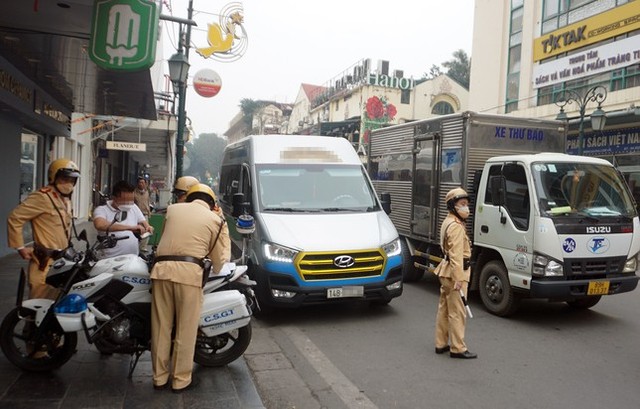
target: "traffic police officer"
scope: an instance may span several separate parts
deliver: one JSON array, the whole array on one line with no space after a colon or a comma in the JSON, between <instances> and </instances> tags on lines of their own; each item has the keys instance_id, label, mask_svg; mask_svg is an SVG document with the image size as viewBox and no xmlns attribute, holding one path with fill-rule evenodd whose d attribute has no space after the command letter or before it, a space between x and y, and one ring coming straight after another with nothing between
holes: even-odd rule
<instances>
[{"instance_id":1,"label":"traffic police officer","mask_svg":"<svg viewBox=\"0 0 640 409\"><path fill-rule=\"evenodd\" d=\"M455 358L470 359L477 358L476 354L468 351L465 341L466 310L460 293L461 289L466 298L470 275L470 258L471 254L470 241L466 232L465 221L470 215L468 194L461 188L455 188L446 193L445 200L449 213L441 225L441 247L445 256L434 272L438 276L441 285L439 303L436 322L435 343L435 353L440 354L450 351L450 357Z\"/></svg>"},{"instance_id":2,"label":"traffic police officer","mask_svg":"<svg viewBox=\"0 0 640 409\"><path fill-rule=\"evenodd\" d=\"M209 257L214 265L220 266L229 260L222 245L221 231L224 221L213 211L215 204L215 196L211 188L203 184L196 184L189 189L186 196L186 203L177 203L169 206L167 210L163 235L157 249L156 263L151 273L152 283L152 339L151 346L154 389L162 388L171 381L173 391L179 393L193 385L192 375L194 352L202 301L203 267L203 258ZM175 337L171 356L171 337L175 317ZM168 371L171 358L172 374Z\"/></svg>"},{"instance_id":3,"label":"traffic police officer","mask_svg":"<svg viewBox=\"0 0 640 409\"><path fill-rule=\"evenodd\" d=\"M191 176L182 176L176 180L174 185L173 194L175 195L177 203L186 202L186 194L189 189L193 186L199 184L199 181L195 177Z\"/></svg>"},{"instance_id":4,"label":"traffic police officer","mask_svg":"<svg viewBox=\"0 0 640 409\"><path fill-rule=\"evenodd\" d=\"M68 159L61 158L54 161L50 164L48 171L48 185L32 193L10 213L7 221L9 246L17 249L22 258L30 261L28 268L29 294L30 298L44 298L55 299L58 293L57 289L46 284L47 273L55 258L59 257L70 244L72 218L73 216L70 198L80 173L76 164ZM32 224L34 243L34 247L25 247L23 236L23 227L29 220Z\"/></svg>"},{"instance_id":5,"label":"traffic police officer","mask_svg":"<svg viewBox=\"0 0 640 409\"><path fill-rule=\"evenodd\" d=\"M227 223L221 208L217 204L217 198L214 193L214 197L216 204L213 210L222 219L224 224L220 236L220 246L221 244L224 257L226 260L230 260L231 252L231 248L229 231ZM174 186L173 192L176 197L177 203L186 202L186 193L191 187L199 183L195 177L191 176L183 176L178 178ZM213 272L218 272L222 265L218 265L214 259L213 268Z\"/></svg>"}]
</instances>

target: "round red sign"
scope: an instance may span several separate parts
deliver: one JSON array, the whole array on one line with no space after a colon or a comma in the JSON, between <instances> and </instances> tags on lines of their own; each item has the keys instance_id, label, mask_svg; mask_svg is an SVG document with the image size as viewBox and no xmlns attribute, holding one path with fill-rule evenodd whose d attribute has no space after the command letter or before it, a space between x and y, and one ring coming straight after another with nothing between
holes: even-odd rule
<instances>
[{"instance_id":1,"label":"round red sign","mask_svg":"<svg viewBox=\"0 0 640 409\"><path fill-rule=\"evenodd\" d=\"M221 88L221 79L219 75L214 71L210 69L201 69L194 75L193 80L193 85L195 90L197 94L203 97L212 97L218 94Z\"/></svg>"}]
</instances>

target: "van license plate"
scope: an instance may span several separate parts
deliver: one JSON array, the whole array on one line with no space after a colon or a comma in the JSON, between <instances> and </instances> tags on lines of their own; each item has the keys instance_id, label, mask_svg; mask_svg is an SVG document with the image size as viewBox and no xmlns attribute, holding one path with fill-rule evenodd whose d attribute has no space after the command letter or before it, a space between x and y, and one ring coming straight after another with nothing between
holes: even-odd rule
<instances>
[{"instance_id":1,"label":"van license plate","mask_svg":"<svg viewBox=\"0 0 640 409\"><path fill-rule=\"evenodd\" d=\"M607 295L609 292L609 281L590 281L588 285L588 288L587 295Z\"/></svg>"},{"instance_id":2,"label":"van license plate","mask_svg":"<svg viewBox=\"0 0 640 409\"><path fill-rule=\"evenodd\" d=\"M327 289L327 298L337 298L358 297L363 297L364 293L364 289L363 286L346 286L338 288L331 288Z\"/></svg>"}]
</instances>

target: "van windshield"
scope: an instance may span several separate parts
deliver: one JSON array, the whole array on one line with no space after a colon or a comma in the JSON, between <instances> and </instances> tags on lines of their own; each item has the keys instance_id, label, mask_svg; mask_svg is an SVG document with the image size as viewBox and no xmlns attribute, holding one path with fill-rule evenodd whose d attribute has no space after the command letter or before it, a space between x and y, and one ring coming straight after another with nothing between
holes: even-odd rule
<instances>
[{"instance_id":1,"label":"van windshield","mask_svg":"<svg viewBox=\"0 0 640 409\"><path fill-rule=\"evenodd\" d=\"M261 211L300 212L378 211L379 209L374 192L361 165L292 164L264 164L256 165L257 179L257 188Z\"/></svg>"},{"instance_id":2,"label":"van windshield","mask_svg":"<svg viewBox=\"0 0 640 409\"><path fill-rule=\"evenodd\" d=\"M572 214L584 215L597 218L609 216L622 216L631 217L635 216L635 208L624 181L612 166L581 163L563 163L539 162L532 164L532 171L540 204L541 213L548 216Z\"/></svg>"}]
</instances>

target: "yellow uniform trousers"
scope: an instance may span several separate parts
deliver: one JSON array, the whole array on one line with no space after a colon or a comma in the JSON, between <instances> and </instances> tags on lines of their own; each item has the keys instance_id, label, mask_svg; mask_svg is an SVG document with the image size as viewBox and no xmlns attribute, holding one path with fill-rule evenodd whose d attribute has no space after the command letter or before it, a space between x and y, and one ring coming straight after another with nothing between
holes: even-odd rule
<instances>
[{"instance_id":1,"label":"yellow uniform trousers","mask_svg":"<svg viewBox=\"0 0 640 409\"><path fill-rule=\"evenodd\" d=\"M153 374L153 381L155 385L163 385L170 381L170 376L172 372L172 389L183 389L191 383L195 346L203 297L201 287L182 284L166 280L153 279L152 284L152 304L151 329L153 342L151 346ZM174 324L176 324L172 355L171 356L172 332ZM171 358L171 372L169 365Z\"/></svg>"},{"instance_id":2,"label":"yellow uniform trousers","mask_svg":"<svg viewBox=\"0 0 640 409\"><path fill-rule=\"evenodd\" d=\"M59 294L59 290L47 284L46 281L47 274L54 260L49 259L45 268L44 271L40 270L38 262L34 259L29 261L28 270L29 298L33 299L38 298L50 299L55 300Z\"/></svg>"},{"instance_id":3,"label":"yellow uniform trousers","mask_svg":"<svg viewBox=\"0 0 640 409\"><path fill-rule=\"evenodd\" d=\"M467 350L464 338L465 338L466 311L462 300L459 291L454 290L454 280L447 277L439 277L440 283L441 284L438 311L436 321L435 346L441 348L450 345L451 353L461 353ZM466 298L468 284L467 282L462 282L462 289Z\"/></svg>"}]
</instances>

